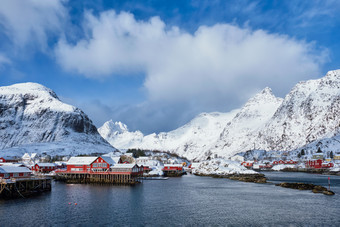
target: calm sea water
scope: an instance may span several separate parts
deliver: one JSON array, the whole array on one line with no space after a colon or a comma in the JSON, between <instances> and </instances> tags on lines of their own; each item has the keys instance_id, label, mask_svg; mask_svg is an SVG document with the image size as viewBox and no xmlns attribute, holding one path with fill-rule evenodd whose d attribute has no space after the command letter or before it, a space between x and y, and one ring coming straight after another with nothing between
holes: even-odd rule
<instances>
[{"instance_id":1,"label":"calm sea water","mask_svg":"<svg viewBox=\"0 0 340 227\"><path fill-rule=\"evenodd\" d=\"M172 178L168 180L152 181L145 181L136 187L122 186L66 184L57 182L53 185L52 192L28 199L19 199L7 201L0 201L0 226L63 226L68 225L91 226L157 226L192 225L236 225L241 226L248 225L275 226L279 225L306 226L340 226L340 177L331 176L332 190L336 192L336 196L326 196L322 194L314 194L309 191L300 191L278 187L272 184L258 184L233 181L226 179L216 179L208 177L199 177L190 175L179 178ZM326 186L328 176L299 173L266 173L269 179L274 183L283 181L296 182L309 182Z\"/></svg>"}]
</instances>

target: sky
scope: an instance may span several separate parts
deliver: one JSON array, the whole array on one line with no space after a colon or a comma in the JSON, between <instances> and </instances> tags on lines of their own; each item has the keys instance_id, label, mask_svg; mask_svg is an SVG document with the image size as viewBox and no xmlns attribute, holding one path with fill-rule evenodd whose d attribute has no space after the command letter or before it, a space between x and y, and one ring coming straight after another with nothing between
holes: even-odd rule
<instances>
[{"instance_id":1,"label":"sky","mask_svg":"<svg viewBox=\"0 0 340 227\"><path fill-rule=\"evenodd\" d=\"M140 130L145 134L172 130L186 123L202 112L227 112L240 107L252 96L266 87L270 87L276 96L284 97L298 81L320 78L329 70L340 69L340 0L293 0L252 1L226 0L160 0L102 1L86 0L81 1L63 0L2 0L0 4L0 87L25 82L36 82L54 90L62 101L81 108L91 119L98 128L107 120L120 121L128 125L131 131Z\"/></svg>"}]
</instances>

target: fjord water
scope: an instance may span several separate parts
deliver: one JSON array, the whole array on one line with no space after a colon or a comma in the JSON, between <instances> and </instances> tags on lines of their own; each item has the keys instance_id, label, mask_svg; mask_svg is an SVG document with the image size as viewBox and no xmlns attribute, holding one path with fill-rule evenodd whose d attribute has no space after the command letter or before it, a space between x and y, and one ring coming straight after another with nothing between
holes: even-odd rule
<instances>
[{"instance_id":1,"label":"fjord water","mask_svg":"<svg viewBox=\"0 0 340 227\"><path fill-rule=\"evenodd\" d=\"M305 225L340 226L340 177L331 176L331 189L337 194L333 196L326 196L322 194L315 194L309 191L302 191L278 187L273 184L259 184L239 182L226 179L218 179L188 175L180 178L171 178L167 180L146 180L141 184L133 187L125 186L66 184L58 182L54 182L52 192L27 199L20 199L0 201L0 214L1 226L71 225L142 226L205 225L284 225L301 226ZM314 175L302 173L292 173L272 172L266 174L271 182L306 182L327 186L327 175Z\"/></svg>"}]
</instances>

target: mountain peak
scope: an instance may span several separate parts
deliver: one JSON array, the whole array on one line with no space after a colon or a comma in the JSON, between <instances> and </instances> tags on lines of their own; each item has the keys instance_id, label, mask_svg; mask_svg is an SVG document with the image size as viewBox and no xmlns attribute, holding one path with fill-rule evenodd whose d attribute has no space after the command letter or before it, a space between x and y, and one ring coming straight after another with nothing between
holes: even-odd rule
<instances>
[{"instance_id":1,"label":"mountain peak","mask_svg":"<svg viewBox=\"0 0 340 227\"><path fill-rule=\"evenodd\" d=\"M254 96L248 100L249 101L245 104L246 108L248 106L258 105L260 103L265 103L272 102L277 103L282 101L282 98L279 98L274 95L271 89L272 88L267 87L265 88L259 92Z\"/></svg>"},{"instance_id":2,"label":"mountain peak","mask_svg":"<svg viewBox=\"0 0 340 227\"><path fill-rule=\"evenodd\" d=\"M107 128L110 132L116 132L121 133L129 131L127 125L119 121L113 122L112 118L111 120L108 121L104 123L103 127Z\"/></svg>"},{"instance_id":3,"label":"mountain peak","mask_svg":"<svg viewBox=\"0 0 340 227\"><path fill-rule=\"evenodd\" d=\"M0 87L0 94L6 94L10 93L11 94L34 94L37 96L51 96L54 98L58 99L58 98L54 91L40 84L32 82L28 82L24 83L20 83L8 86L6 86Z\"/></svg>"},{"instance_id":4,"label":"mountain peak","mask_svg":"<svg viewBox=\"0 0 340 227\"><path fill-rule=\"evenodd\" d=\"M259 93L262 94L268 94L273 95L272 89L268 87L266 87Z\"/></svg>"}]
</instances>

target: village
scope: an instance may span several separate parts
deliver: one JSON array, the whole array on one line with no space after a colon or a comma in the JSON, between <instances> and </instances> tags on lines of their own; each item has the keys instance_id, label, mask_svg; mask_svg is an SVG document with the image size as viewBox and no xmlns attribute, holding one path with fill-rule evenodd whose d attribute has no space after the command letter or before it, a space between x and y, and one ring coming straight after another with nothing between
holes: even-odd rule
<instances>
[{"instance_id":1,"label":"village","mask_svg":"<svg viewBox=\"0 0 340 227\"><path fill-rule=\"evenodd\" d=\"M117 156L112 153L102 155L66 157L58 157L62 160L54 161L49 157L45 156L40 156L35 153L30 154L26 153L21 157L10 157L8 156L0 157L0 197L4 198L11 197L24 197L31 194L38 193L51 190L51 183L52 179L69 183L96 183L115 184L134 185L140 183L144 180L165 180L169 177L179 177L187 173L193 173L200 168L200 162L195 162L191 163L179 157L175 157L165 153L149 153L145 156L140 156L133 153L124 153ZM259 160L244 161L244 157L237 155L231 158L234 161L243 167L257 171L286 171L323 172L339 174L340 170L340 154L336 154L331 158L325 158L323 153L314 153L312 157L307 160L282 158L274 160L269 160L265 159Z\"/></svg>"},{"instance_id":2,"label":"village","mask_svg":"<svg viewBox=\"0 0 340 227\"><path fill-rule=\"evenodd\" d=\"M279 157L273 160L273 158L263 158L259 160L256 159L244 161L241 156L238 160L242 159L241 165L249 169L265 171L292 171L311 172L315 172L340 173L340 154L337 153L331 157L330 157L325 154L321 152L315 152L312 156L304 157L293 157L289 156L285 153Z\"/></svg>"}]
</instances>

